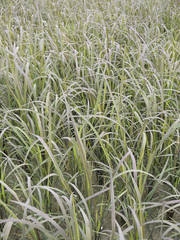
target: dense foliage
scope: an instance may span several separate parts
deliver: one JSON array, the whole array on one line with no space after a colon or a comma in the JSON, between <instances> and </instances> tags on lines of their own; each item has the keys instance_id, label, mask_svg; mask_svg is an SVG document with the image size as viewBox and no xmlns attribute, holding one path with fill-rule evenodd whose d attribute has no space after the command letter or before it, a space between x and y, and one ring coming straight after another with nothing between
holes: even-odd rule
<instances>
[{"instance_id":1,"label":"dense foliage","mask_svg":"<svg viewBox=\"0 0 180 240\"><path fill-rule=\"evenodd\" d=\"M180 2L175 0L42 0L0 0L0 161L0 232L2 240L29 239L33 240L60 239L78 240L119 239L123 240L164 239L180 239L180 111Z\"/></svg>"}]
</instances>

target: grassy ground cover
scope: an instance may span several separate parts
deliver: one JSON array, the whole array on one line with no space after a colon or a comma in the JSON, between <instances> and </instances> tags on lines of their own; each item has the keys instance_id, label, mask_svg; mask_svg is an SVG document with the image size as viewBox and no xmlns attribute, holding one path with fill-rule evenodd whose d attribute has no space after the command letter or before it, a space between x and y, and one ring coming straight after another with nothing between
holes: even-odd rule
<instances>
[{"instance_id":1,"label":"grassy ground cover","mask_svg":"<svg viewBox=\"0 0 180 240\"><path fill-rule=\"evenodd\" d=\"M180 105L180 2L176 0L53 0L0 0L0 7L0 212L0 235L3 240L27 239L36 240L58 240L62 239L77 240L95 240L110 239L131 240L180 239Z\"/></svg>"}]
</instances>

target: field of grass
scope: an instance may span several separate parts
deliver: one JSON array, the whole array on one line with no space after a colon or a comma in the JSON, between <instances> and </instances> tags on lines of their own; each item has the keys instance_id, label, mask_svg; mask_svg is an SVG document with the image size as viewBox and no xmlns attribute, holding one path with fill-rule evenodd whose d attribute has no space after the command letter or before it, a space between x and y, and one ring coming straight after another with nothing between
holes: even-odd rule
<instances>
[{"instance_id":1,"label":"field of grass","mask_svg":"<svg viewBox=\"0 0 180 240\"><path fill-rule=\"evenodd\" d=\"M0 0L0 239L5 240L117 240L180 240L180 62L180 2L175 0L23 0Z\"/></svg>"}]
</instances>

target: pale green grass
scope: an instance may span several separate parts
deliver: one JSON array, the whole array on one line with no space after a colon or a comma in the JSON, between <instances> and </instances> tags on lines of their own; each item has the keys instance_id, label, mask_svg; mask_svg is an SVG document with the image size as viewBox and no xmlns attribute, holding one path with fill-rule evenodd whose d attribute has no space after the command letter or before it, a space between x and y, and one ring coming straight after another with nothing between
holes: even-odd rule
<instances>
[{"instance_id":1,"label":"pale green grass","mask_svg":"<svg viewBox=\"0 0 180 240\"><path fill-rule=\"evenodd\" d=\"M133 240L154 239L180 239L180 131L180 20L180 2L175 0L136 1L96 0L33 0L1 0L0 5L0 159L0 232L2 240L26 239L39 240L54 239L87 240L110 239Z\"/></svg>"}]
</instances>

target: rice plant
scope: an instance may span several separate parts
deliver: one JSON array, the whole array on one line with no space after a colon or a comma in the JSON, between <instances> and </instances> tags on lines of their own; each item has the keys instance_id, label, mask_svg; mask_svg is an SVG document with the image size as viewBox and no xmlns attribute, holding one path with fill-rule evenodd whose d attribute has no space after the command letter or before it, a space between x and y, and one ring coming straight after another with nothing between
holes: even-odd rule
<instances>
[{"instance_id":1,"label":"rice plant","mask_svg":"<svg viewBox=\"0 0 180 240\"><path fill-rule=\"evenodd\" d=\"M65 0L1 0L0 5L0 156L0 235L2 240L28 239L35 240L53 240L57 239L78 240L84 239L89 240L147 240L180 239L180 110L180 2L176 0L136 0Z\"/></svg>"}]
</instances>

